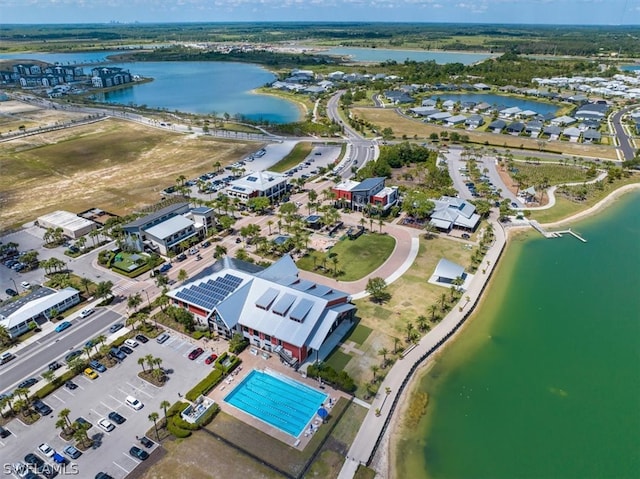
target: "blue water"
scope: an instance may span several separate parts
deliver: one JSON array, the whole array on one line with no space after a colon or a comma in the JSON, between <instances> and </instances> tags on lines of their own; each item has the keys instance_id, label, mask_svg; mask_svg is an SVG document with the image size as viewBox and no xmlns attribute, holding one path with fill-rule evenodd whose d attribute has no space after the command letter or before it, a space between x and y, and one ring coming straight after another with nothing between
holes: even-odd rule
<instances>
[{"instance_id":1,"label":"blue water","mask_svg":"<svg viewBox=\"0 0 640 479\"><path fill-rule=\"evenodd\" d=\"M531 110L543 115L550 113L556 113L559 109L556 105L532 100L526 100L512 97L493 94L435 94L430 98L435 99L450 100L464 102L471 102L480 103L485 102L493 106L501 106L505 108L513 107L517 107L523 110Z\"/></svg>"},{"instance_id":2,"label":"blue water","mask_svg":"<svg viewBox=\"0 0 640 479\"><path fill-rule=\"evenodd\" d=\"M626 71L635 71L640 70L640 65L636 65L638 64L634 65L624 65L620 67L621 70Z\"/></svg>"},{"instance_id":3,"label":"blue water","mask_svg":"<svg viewBox=\"0 0 640 479\"><path fill-rule=\"evenodd\" d=\"M392 60L401 63L408 59L421 62L426 61L434 61L438 64L457 63L461 63L467 65L482 61L496 55L475 53L440 52L409 50L376 49L368 48L342 47L336 47L323 52L330 55L349 56L355 61L376 62L383 62L388 60Z\"/></svg>"},{"instance_id":4,"label":"blue water","mask_svg":"<svg viewBox=\"0 0 640 479\"><path fill-rule=\"evenodd\" d=\"M277 376L253 369L234 390L224 398L224 401L238 408L250 415L295 437L299 436L327 398L327 395L292 379Z\"/></svg>"},{"instance_id":5,"label":"blue water","mask_svg":"<svg viewBox=\"0 0 640 479\"><path fill-rule=\"evenodd\" d=\"M286 123L298 121L301 115L300 111L294 103L274 96L254 94L251 91L275 80L276 76L261 66L253 64L229 62L137 62L133 63L114 63L109 65L128 69L132 74L154 79L154 81L121 89L96 96L96 101L114 104L133 105L144 105L148 107L199 114L216 114L220 116L227 112L232 117L239 115L255 121L267 120L273 123ZM104 61L108 55L123 53L122 51L106 51L63 54L39 53L0 54L0 59L20 59L31 60L36 59L50 63L58 63L63 65L86 64ZM85 66L85 73L92 67Z\"/></svg>"}]
</instances>

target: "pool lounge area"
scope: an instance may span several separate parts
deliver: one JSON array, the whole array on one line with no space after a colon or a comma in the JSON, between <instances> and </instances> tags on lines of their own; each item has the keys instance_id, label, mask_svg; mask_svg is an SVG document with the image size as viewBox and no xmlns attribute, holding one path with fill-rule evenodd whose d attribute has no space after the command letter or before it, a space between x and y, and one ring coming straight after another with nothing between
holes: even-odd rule
<instances>
[{"instance_id":1,"label":"pool lounge area","mask_svg":"<svg viewBox=\"0 0 640 479\"><path fill-rule=\"evenodd\" d=\"M299 437L316 416L319 409L328 398L327 394L274 371L254 369L224 398L224 402L265 423L293 437Z\"/></svg>"}]
</instances>

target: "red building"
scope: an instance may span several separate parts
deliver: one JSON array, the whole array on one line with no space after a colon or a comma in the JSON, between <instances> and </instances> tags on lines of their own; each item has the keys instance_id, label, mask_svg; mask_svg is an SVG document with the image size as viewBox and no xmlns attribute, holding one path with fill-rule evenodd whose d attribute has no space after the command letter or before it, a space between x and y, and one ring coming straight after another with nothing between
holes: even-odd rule
<instances>
[{"instance_id":1,"label":"red building","mask_svg":"<svg viewBox=\"0 0 640 479\"><path fill-rule=\"evenodd\" d=\"M333 191L336 195L336 199L340 204L345 204L352 210L360 211L368 206L374 206L384 211L396 204L398 200L398 191L396 187L385 187L385 178L381 177L375 178L368 178L360 182L349 180L344 181L334 187Z\"/></svg>"}]
</instances>

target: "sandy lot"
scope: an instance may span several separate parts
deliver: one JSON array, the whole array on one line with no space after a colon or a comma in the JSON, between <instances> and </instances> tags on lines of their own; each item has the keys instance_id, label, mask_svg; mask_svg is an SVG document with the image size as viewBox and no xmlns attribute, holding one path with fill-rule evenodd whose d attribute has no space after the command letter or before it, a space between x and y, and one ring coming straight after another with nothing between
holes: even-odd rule
<instances>
[{"instance_id":1,"label":"sandy lot","mask_svg":"<svg viewBox=\"0 0 640 479\"><path fill-rule=\"evenodd\" d=\"M94 206L119 215L129 213L139 207L157 202L160 198L160 190L174 184L178 176L185 175L189 180L214 169L213 165L218 161L223 165L236 161L256 149L256 144L237 141L223 141L212 138L169 132L120 120L107 120L98 123L0 143L0 229L6 229L29 221L44 213L59 209L79 212Z\"/></svg>"}]
</instances>

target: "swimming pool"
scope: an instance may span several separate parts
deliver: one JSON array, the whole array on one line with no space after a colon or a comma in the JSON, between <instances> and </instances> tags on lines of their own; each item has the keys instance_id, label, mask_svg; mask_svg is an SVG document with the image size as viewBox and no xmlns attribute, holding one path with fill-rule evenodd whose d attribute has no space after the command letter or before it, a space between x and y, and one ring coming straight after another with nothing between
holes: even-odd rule
<instances>
[{"instance_id":1,"label":"swimming pool","mask_svg":"<svg viewBox=\"0 0 640 479\"><path fill-rule=\"evenodd\" d=\"M327 398L327 394L323 393L290 378L271 372L252 370L223 400L250 415L295 437L299 436Z\"/></svg>"}]
</instances>

